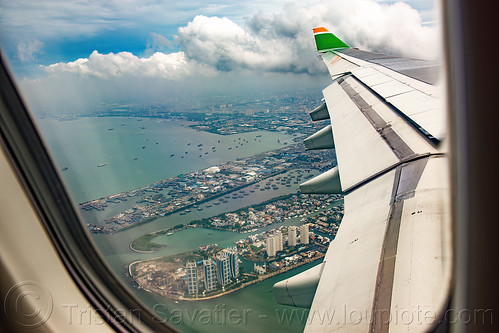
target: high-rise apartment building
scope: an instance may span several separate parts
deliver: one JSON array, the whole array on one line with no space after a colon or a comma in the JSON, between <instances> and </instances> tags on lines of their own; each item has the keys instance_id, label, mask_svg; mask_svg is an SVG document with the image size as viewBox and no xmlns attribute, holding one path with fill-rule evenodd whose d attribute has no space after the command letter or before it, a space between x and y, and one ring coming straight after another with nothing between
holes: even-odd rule
<instances>
[{"instance_id":1,"label":"high-rise apartment building","mask_svg":"<svg viewBox=\"0 0 499 333\"><path fill-rule=\"evenodd\" d=\"M276 255L276 251L275 240L274 236L268 236L266 239L266 252L268 257L272 257Z\"/></svg>"},{"instance_id":2,"label":"high-rise apartment building","mask_svg":"<svg viewBox=\"0 0 499 333\"><path fill-rule=\"evenodd\" d=\"M296 246L297 244L297 230L296 226L291 226L289 227L288 228L288 246Z\"/></svg>"},{"instance_id":3,"label":"high-rise apartment building","mask_svg":"<svg viewBox=\"0 0 499 333\"><path fill-rule=\"evenodd\" d=\"M231 247L223 250L227 252L229 259L229 265L230 277L233 278L237 278L239 275L239 267L238 256L238 252L236 247Z\"/></svg>"},{"instance_id":4,"label":"high-rise apartment building","mask_svg":"<svg viewBox=\"0 0 499 333\"><path fill-rule=\"evenodd\" d=\"M281 231L277 231L274 235L275 241L276 252L281 251L282 251L284 247L283 244L283 237Z\"/></svg>"},{"instance_id":5,"label":"high-rise apartment building","mask_svg":"<svg viewBox=\"0 0 499 333\"><path fill-rule=\"evenodd\" d=\"M187 287L188 294L197 294L198 292L197 268L196 262L188 262L187 261L186 266Z\"/></svg>"},{"instance_id":6,"label":"high-rise apartment building","mask_svg":"<svg viewBox=\"0 0 499 333\"><path fill-rule=\"evenodd\" d=\"M217 277L218 283L219 283L223 286L229 283L230 281L230 269L229 256L227 252L225 251L221 251L216 254L216 265Z\"/></svg>"},{"instance_id":7,"label":"high-rise apartment building","mask_svg":"<svg viewBox=\"0 0 499 333\"><path fill-rule=\"evenodd\" d=\"M300 226L300 243L303 244L309 244L309 230L308 225L305 224Z\"/></svg>"},{"instance_id":8,"label":"high-rise apartment building","mask_svg":"<svg viewBox=\"0 0 499 333\"><path fill-rule=\"evenodd\" d=\"M216 289L217 277L216 264L211 258L207 260L204 260L204 274L205 290L207 291L211 291Z\"/></svg>"}]
</instances>

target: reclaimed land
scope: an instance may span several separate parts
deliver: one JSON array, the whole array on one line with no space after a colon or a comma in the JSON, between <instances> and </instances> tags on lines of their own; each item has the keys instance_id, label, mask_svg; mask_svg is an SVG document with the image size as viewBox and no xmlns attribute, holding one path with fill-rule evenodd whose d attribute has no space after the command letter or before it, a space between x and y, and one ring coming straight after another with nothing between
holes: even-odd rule
<instances>
[{"instance_id":1,"label":"reclaimed land","mask_svg":"<svg viewBox=\"0 0 499 333\"><path fill-rule=\"evenodd\" d=\"M130 243L130 249L135 252L142 253L153 253L165 245L152 242L155 237L166 234L170 232L175 232L192 227L201 227L207 229L237 232L239 230L228 230L225 228L211 226L208 221L210 219L207 218L199 220L195 220L187 224L180 224L173 227L156 231L142 235ZM279 196L260 203L240 208L231 213L235 213L253 208L258 208L280 200L285 200L297 194L293 193L287 195ZM224 215L226 213L223 213L216 216L215 217Z\"/></svg>"}]
</instances>

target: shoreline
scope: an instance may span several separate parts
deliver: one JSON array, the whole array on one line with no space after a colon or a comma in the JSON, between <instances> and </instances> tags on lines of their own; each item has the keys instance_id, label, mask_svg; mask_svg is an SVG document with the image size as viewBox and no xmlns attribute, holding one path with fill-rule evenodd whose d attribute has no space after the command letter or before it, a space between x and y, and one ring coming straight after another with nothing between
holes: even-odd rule
<instances>
[{"instance_id":1,"label":"shoreline","mask_svg":"<svg viewBox=\"0 0 499 333\"><path fill-rule=\"evenodd\" d=\"M142 250L138 250L134 248L133 247L131 242L129 245L130 250L136 253L145 254L149 254L158 252L156 251L158 250L152 250L148 251Z\"/></svg>"},{"instance_id":2,"label":"shoreline","mask_svg":"<svg viewBox=\"0 0 499 333\"><path fill-rule=\"evenodd\" d=\"M275 276L279 275L306 264L308 264L324 258L326 254L322 253L314 258L307 259L299 263L289 266L283 268L277 271L261 275L257 275L257 279L244 283L236 288L213 295L202 297L190 298L186 298L183 296L173 297L175 296L165 296L152 291L137 283L132 273L132 265L140 263L159 259L164 257L158 257L154 258L135 261L128 265L128 272L130 276L137 285L142 289L160 296L165 297L172 300L179 301L186 301L190 302L195 301L201 301L213 299L221 297L243 289L249 286L265 280ZM246 273L248 275L252 274Z\"/></svg>"}]
</instances>

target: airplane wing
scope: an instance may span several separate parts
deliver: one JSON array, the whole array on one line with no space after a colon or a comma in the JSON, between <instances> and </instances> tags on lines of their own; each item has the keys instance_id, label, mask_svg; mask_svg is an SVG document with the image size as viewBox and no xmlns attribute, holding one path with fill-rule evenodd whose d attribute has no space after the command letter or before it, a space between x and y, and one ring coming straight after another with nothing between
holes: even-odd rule
<instances>
[{"instance_id":1,"label":"airplane wing","mask_svg":"<svg viewBox=\"0 0 499 333\"><path fill-rule=\"evenodd\" d=\"M435 64L419 60L399 58L361 51L350 47L324 28L314 30L317 48L334 82L322 91L326 102L310 113L313 121L330 119L330 124L304 141L307 149L335 149L338 166L300 185L301 193L344 193L344 216L336 237L331 243L322 264L274 285L274 295L279 303L310 308L304 332L406 332L427 331L435 328L447 307L451 281L452 261L449 178L445 139L446 130L445 115L439 87L435 85Z\"/></svg>"}]
</instances>

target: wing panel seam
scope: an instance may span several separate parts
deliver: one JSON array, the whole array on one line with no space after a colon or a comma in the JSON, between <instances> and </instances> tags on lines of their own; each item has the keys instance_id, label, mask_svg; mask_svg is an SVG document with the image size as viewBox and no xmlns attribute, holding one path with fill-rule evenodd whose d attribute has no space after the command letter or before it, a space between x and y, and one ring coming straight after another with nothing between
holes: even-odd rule
<instances>
[{"instance_id":1,"label":"wing panel seam","mask_svg":"<svg viewBox=\"0 0 499 333\"><path fill-rule=\"evenodd\" d=\"M393 129L390 124L387 124L383 118L375 111L369 103L362 98L358 92L354 90L348 82L344 78L340 78L338 83L356 105L362 113L375 129L383 140L397 157L400 160L414 155L415 153L402 139ZM351 77L357 82L360 82L352 75Z\"/></svg>"}]
</instances>

